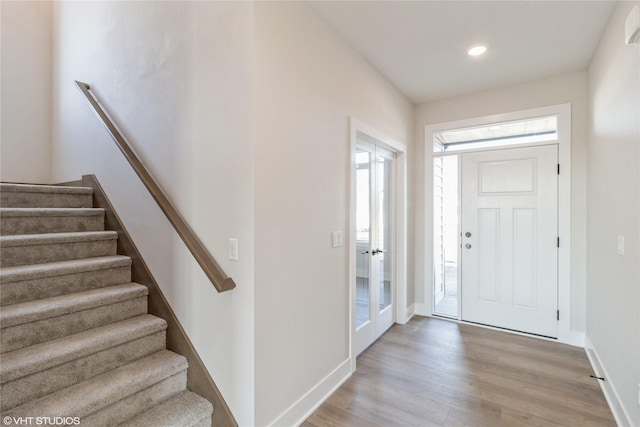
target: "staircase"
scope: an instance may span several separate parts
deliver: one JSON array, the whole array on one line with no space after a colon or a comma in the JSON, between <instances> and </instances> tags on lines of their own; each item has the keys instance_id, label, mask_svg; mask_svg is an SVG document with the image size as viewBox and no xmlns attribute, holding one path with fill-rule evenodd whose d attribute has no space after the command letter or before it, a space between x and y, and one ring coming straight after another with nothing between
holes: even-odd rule
<instances>
[{"instance_id":1,"label":"staircase","mask_svg":"<svg viewBox=\"0 0 640 427\"><path fill-rule=\"evenodd\" d=\"M19 425L19 417L35 417L27 425L44 421L57 425L76 425L89 426L160 426L210 427L213 409L211 403L186 389L188 363L185 357L166 350L166 321L147 313L148 287L131 282L131 258L116 254L117 232L104 230L105 210L93 208L91 188L10 184L0 184L0 409L3 418L13 416L12 425Z\"/></svg>"}]
</instances>

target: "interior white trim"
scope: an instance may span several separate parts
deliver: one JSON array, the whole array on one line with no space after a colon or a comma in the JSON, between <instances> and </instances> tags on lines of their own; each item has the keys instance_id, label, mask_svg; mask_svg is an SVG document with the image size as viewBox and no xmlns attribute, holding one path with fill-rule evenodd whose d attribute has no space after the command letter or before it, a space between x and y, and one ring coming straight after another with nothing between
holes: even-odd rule
<instances>
[{"instance_id":1,"label":"interior white trim","mask_svg":"<svg viewBox=\"0 0 640 427\"><path fill-rule=\"evenodd\" d=\"M583 333L571 330L571 258L570 254L571 242L571 103L557 105L459 120L435 124L426 125L424 137L424 175L425 195L424 207L425 227L422 248L416 259L422 259L424 263L424 301L416 302L417 313L428 316L432 315L433 288L432 284L433 270L432 250L433 228L432 190L433 160L434 154L431 136L434 132L489 124L494 123L554 115L558 115L558 146L560 169L558 193L558 232L560 239L560 247L558 253L558 308L560 312L560 319L558 323L558 341L573 345L584 345ZM502 149L507 147L497 147L490 150ZM544 141L540 145L549 143ZM461 154L457 152L448 154Z\"/></svg>"},{"instance_id":2,"label":"interior white trim","mask_svg":"<svg viewBox=\"0 0 640 427\"><path fill-rule=\"evenodd\" d=\"M588 358L596 376L604 377L605 381L598 380L594 379L594 381L598 381L616 422L618 426L633 426L632 419L622 403L614 384L609 380L609 376L606 369L602 363L594 346L588 335L585 338L585 347Z\"/></svg>"},{"instance_id":3,"label":"interior white trim","mask_svg":"<svg viewBox=\"0 0 640 427\"><path fill-rule=\"evenodd\" d=\"M269 427L284 426L297 426L301 424L319 407L351 376L350 363L350 358L341 363L323 379L309 390L268 425Z\"/></svg>"},{"instance_id":4,"label":"interior white trim","mask_svg":"<svg viewBox=\"0 0 640 427\"><path fill-rule=\"evenodd\" d=\"M407 148L405 144L396 140L355 118L350 117L350 184L349 257L349 352L351 372L356 370L356 355L354 349L355 317L355 296L356 250L356 203L355 158L357 143L357 133L360 132L376 140L376 143L396 153L395 166L395 192L396 196L394 209L396 226L395 235L394 285L395 285L393 303L395 312L393 316L393 322L408 318L407 301L407 188Z\"/></svg>"},{"instance_id":5,"label":"interior white trim","mask_svg":"<svg viewBox=\"0 0 640 427\"><path fill-rule=\"evenodd\" d=\"M401 324L405 324L409 322L413 317L416 313L415 303L409 306L406 310L406 316L403 318L398 318L397 323Z\"/></svg>"}]
</instances>

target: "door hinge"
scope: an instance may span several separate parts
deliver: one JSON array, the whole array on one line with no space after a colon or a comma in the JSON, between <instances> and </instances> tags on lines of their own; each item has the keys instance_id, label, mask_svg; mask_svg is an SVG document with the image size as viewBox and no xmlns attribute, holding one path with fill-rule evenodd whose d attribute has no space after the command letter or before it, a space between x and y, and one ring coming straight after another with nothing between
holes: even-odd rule
<instances>
[{"instance_id":1,"label":"door hinge","mask_svg":"<svg viewBox=\"0 0 640 427\"><path fill-rule=\"evenodd\" d=\"M559 314L559 310L557 310L557 318L558 322L560 318Z\"/></svg>"},{"instance_id":2,"label":"door hinge","mask_svg":"<svg viewBox=\"0 0 640 427\"><path fill-rule=\"evenodd\" d=\"M557 173L559 176L560 172L560 164L557 164Z\"/></svg>"},{"instance_id":3,"label":"door hinge","mask_svg":"<svg viewBox=\"0 0 640 427\"><path fill-rule=\"evenodd\" d=\"M556 241L557 244L558 249L560 246L560 241L559 237L557 237L557 243Z\"/></svg>"}]
</instances>

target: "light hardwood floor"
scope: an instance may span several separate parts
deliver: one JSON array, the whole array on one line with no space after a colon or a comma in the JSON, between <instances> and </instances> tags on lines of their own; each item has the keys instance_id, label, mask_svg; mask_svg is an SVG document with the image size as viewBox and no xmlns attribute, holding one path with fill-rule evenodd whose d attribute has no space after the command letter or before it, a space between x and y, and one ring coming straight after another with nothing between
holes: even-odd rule
<instances>
[{"instance_id":1,"label":"light hardwood floor","mask_svg":"<svg viewBox=\"0 0 640 427\"><path fill-rule=\"evenodd\" d=\"M583 349L562 344L433 318L415 317L407 324L394 326L357 359L357 372L303 423L302 427L347 426L387 427L400 426L574 426L579 427L616 425L596 379L588 377L593 373Z\"/></svg>"}]
</instances>

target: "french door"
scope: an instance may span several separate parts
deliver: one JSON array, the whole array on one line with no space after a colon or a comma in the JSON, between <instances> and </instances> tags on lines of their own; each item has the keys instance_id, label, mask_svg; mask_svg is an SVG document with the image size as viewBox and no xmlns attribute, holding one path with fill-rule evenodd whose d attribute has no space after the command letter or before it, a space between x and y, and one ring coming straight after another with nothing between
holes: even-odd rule
<instances>
[{"instance_id":1,"label":"french door","mask_svg":"<svg viewBox=\"0 0 640 427\"><path fill-rule=\"evenodd\" d=\"M545 146L467 153L461 155L462 197L461 247L462 255L462 320L474 322L557 338L558 278L557 240L558 236L558 145Z\"/></svg>"},{"instance_id":2,"label":"french door","mask_svg":"<svg viewBox=\"0 0 640 427\"><path fill-rule=\"evenodd\" d=\"M363 138L358 138L356 153L356 256L355 324L354 351L356 355L368 347L392 325L393 319L394 272L393 267L393 240L394 172L394 153Z\"/></svg>"}]
</instances>

